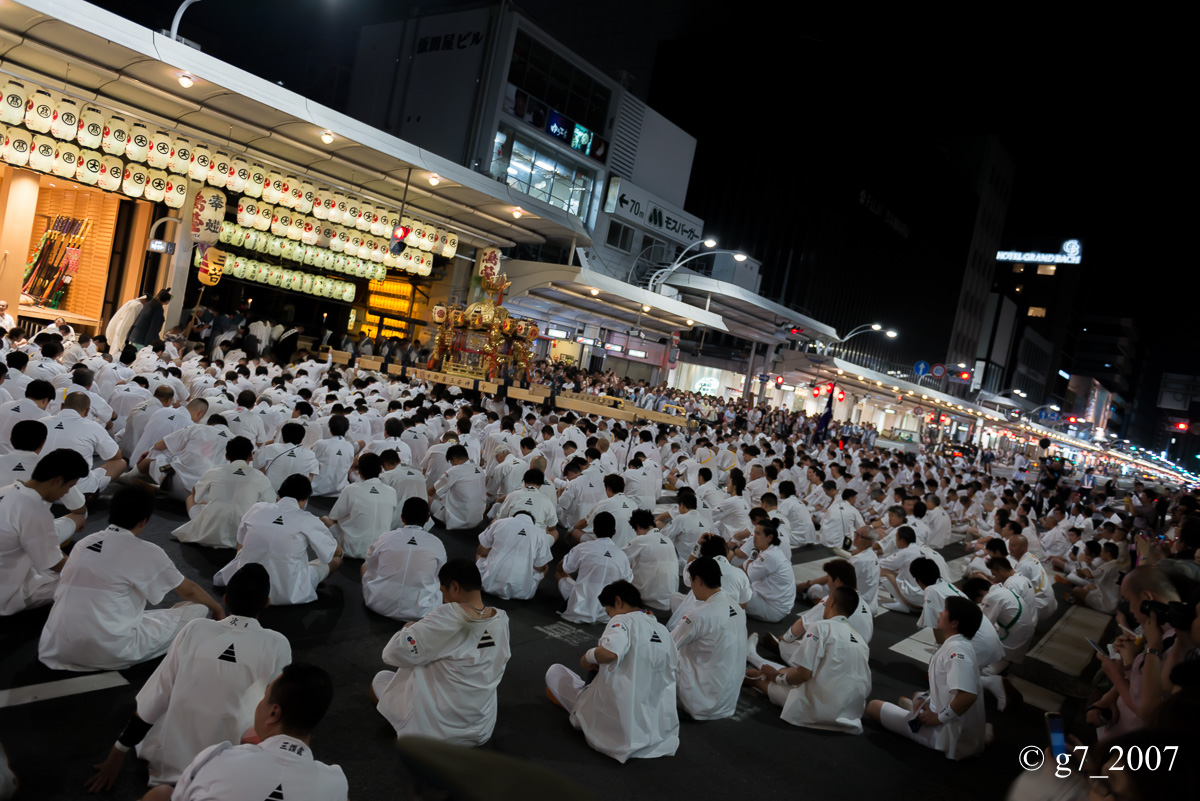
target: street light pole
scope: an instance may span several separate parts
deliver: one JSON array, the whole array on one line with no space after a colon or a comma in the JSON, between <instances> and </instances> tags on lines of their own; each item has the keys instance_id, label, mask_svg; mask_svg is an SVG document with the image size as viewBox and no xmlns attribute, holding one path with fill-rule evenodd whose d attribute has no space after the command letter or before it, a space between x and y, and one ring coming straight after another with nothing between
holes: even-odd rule
<instances>
[{"instance_id":1,"label":"street light pole","mask_svg":"<svg viewBox=\"0 0 1200 801\"><path fill-rule=\"evenodd\" d=\"M656 292L670 275L676 271L687 262L709 255L708 253L699 253L682 260L683 252L678 259L670 265L655 272L651 277L647 285L647 289L652 292ZM714 250L709 253L731 253L738 262L744 261L748 258L744 253L728 250Z\"/></svg>"},{"instance_id":2,"label":"street light pole","mask_svg":"<svg viewBox=\"0 0 1200 801\"><path fill-rule=\"evenodd\" d=\"M183 0L175 13L170 30L170 36L174 41L179 41L178 30L184 12L192 5L201 0Z\"/></svg>"}]
</instances>

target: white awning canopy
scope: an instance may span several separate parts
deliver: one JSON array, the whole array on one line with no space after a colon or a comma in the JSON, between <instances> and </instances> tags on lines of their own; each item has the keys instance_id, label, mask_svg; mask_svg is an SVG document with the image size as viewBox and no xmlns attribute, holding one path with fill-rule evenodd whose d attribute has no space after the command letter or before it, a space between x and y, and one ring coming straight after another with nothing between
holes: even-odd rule
<instances>
[{"instance_id":1,"label":"white awning canopy","mask_svg":"<svg viewBox=\"0 0 1200 801\"><path fill-rule=\"evenodd\" d=\"M589 233L577 217L303 97L199 51L80 0L27 0L23 3L0 2L0 72L42 84L65 95L87 101L216 146L399 207L454 228L468 244L509 247L515 244L590 244ZM178 76L186 71L195 81L189 89L181 87ZM330 145L320 139L327 130L335 135ZM441 179L436 188L427 181L433 173ZM518 206L523 216L512 217Z\"/></svg>"},{"instance_id":2,"label":"white awning canopy","mask_svg":"<svg viewBox=\"0 0 1200 801\"><path fill-rule=\"evenodd\" d=\"M822 338L837 339L836 330L799 312L769 300L739 286L682 269L666 277L665 286L679 292L682 300L691 305L707 309L720 315L727 325L729 333L747 341L772 344L781 344L790 340ZM805 332L798 336L788 336L783 330L792 326L803 328Z\"/></svg>"}]
</instances>

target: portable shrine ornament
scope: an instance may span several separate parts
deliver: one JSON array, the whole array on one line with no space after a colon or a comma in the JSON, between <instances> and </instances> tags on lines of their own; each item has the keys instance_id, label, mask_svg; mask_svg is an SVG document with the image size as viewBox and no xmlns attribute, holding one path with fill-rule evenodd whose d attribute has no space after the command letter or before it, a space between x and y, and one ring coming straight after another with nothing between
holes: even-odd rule
<instances>
[{"instance_id":1,"label":"portable shrine ornament","mask_svg":"<svg viewBox=\"0 0 1200 801\"><path fill-rule=\"evenodd\" d=\"M6 135L3 157L6 162L14 166L22 167L28 164L32 148L32 136L27 130L17 127L9 128Z\"/></svg>"},{"instance_id":2,"label":"portable shrine ornament","mask_svg":"<svg viewBox=\"0 0 1200 801\"><path fill-rule=\"evenodd\" d=\"M99 187L107 191L119 191L123 180L125 167L123 161L115 155L104 155L101 160L102 168L98 182Z\"/></svg>"},{"instance_id":3,"label":"portable shrine ornament","mask_svg":"<svg viewBox=\"0 0 1200 801\"><path fill-rule=\"evenodd\" d=\"M161 170L167 169L170 161L172 151L170 134L157 129L150 137L150 145L146 159L147 163L152 169Z\"/></svg>"},{"instance_id":4,"label":"portable shrine ornament","mask_svg":"<svg viewBox=\"0 0 1200 801\"><path fill-rule=\"evenodd\" d=\"M79 112L78 105L74 100L67 98L62 98L57 103L52 114L50 133L57 139L64 141L74 141L78 132Z\"/></svg>"},{"instance_id":5,"label":"portable shrine ornament","mask_svg":"<svg viewBox=\"0 0 1200 801\"><path fill-rule=\"evenodd\" d=\"M57 176L69 179L74 179L78 164L79 151L76 145L66 142L61 142L57 145L52 173Z\"/></svg>"},{"instance_id":6,"label":"portable shrine ornament","mask_svg":"<svg viewBox=\"0 0 1200 801\"><path fill-rule=\"evenodd\" d=\"M134 123L130 128L125 150L126 157L135 162L144 163L147 159L150 143L150 135L148 130L142 123Z\"/></svg>"},{"instance_id":7,"label":"portable shrine ornament","mask_svg":"<svg viewBox=\"0 0 1200 801\"><path fill-rule=\"evenodd\" d=\"M249 173L244 190L245 194L254 198L262 198L267 172L265 166L260 163L256 162L251 164Z\"/></svg>"},{"instance_id":8,"label":"portable shrine ornament","mask_svg":"<svg viewBox=\"0 0 1200 801\"><path fill-rule=\"evenodd\" d=\"M102 156L98 151L85 149L80 151L76 169L75 179L86 185L93 186L98 184L100 175L103 169Z\"/></svg>"},{"instance_id":9,"label":"portable shrine ornament","mask_svg":"<svg viewBox=\"0 0 1200 801\"><path fill-rule=\"evenodd\" d=\"M207 146L202 144L195 144L192 149L192 156L188 171L188 177L195 181L206 182L212 158L211 152Z\"/></svg>"},{"instance_id":10,"label":"portable shrine ornament","mask_svg":"<svg viewBox=\"0 0 1200 801\"><path fill-rule=\"evenodd\" d=\"M10 81L4 86L2 103L0 101L0 122L9 125L20 125L24 120L26 105L29 95L27 88L22 83L15 81Z\"/></svg>"},{"instance_id":11,"label":"portable shrine ornament","mask_svg":"<svg viewBox=\"0 0 1200 801\"><path fill-rule=\"evenodd\" d=\"M113 115L104 122L104 126L101 143L101 148L105 154L116 156L124 155L129 134L129 125L122 117Z\"/></svg>"},{"instance_id":12,"label":"portable shrine ornament","mask_svg":"<svg viewBox=\"0 0 1200 801\"><path fill-rule=\"evenodd\" d=\"M103 114L99 108L88 106L81 111L76 138L77 142L81 148L90 149L95 149L99 147L103 138Z\"/></svg>"},{"instance_id":13,"label":"portable shrine ornament","mask_svg":"<svg viewBox=\"0 0 1200 801\"><path fill-rule=\"evenodd\" d=\"M125 194L134 198L142 197L148 177L148 169L145 164L134 162L128 162L125 167L121 190Z\"/></svg>"},{"instance_id":14,"label":"portable shrine ornament","mask_svg":"<svg viewBox=\"0 0 1200 801\"><path fill-rule=\"evenodd\" d=\"M23 124L32 132L41 134L49 132L53 121L54 104L53 99L49 92L39 89L27 99Z\"/></svg>"},{"instance_id":15,"label":"portable shrine ornament","mask_svg":"<svg viewBox=\"0 0 1200 801\"><path fill-rule=\"evenodd\" d=\"M191 233L193 241L210 245L215 244L218 240L225 213L226 201L225 195L221 190L207 186L201 186L197 192L192 208Z\"/></svg>"}]
</instances>

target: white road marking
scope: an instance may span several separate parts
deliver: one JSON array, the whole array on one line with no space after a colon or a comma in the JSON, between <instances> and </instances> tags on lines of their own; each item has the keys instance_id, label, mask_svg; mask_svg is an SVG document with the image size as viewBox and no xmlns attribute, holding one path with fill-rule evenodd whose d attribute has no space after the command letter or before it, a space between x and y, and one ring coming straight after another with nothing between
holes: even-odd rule
<instances>
[{"instance_id":1,"label":"white road marking","mask_svg":"<svg viewBox=\"0 0 1200 801\"><path fill-rule=\"evenodd\" d=\"M56 681L8 689L0 691L0 708L9 707L127 685L128 681L117 672L103 672Z\"/></svg>"}]
</instances>

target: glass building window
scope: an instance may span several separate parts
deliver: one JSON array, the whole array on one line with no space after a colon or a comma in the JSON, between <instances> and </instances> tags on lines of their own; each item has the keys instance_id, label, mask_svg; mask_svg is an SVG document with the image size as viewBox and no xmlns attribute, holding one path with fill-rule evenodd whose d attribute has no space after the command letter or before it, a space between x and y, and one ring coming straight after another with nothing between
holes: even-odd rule
<instances>
[{"instance_id":1,"label":"glass building window","mask_svg":"<svg viewBox=\"0 0 1200 801\"><path fill-rule=\"evenodd\" d=\"M1037 274L1040 275L1052 276L1056 274L1056 265L1038 265L1037 270Z\"/></svg>"},{"instance_id":2,"label":"glass building window","mask_svg":"<svg viewBox=\"0 0 1200 801\"><path fill-rule=\"evenodd\" d=\"M606 244L613 248L627 253L631 252L634 234L634 229L620 223L615 220L610 220L606 240Z\"/></svg>"},{"instance_id":3,"label":"glass building window","mask_svg":"<svg viewBox=\"0 0 1200 801\"><path fill-rule=\"evenodd\" d=\"M595 173L571 162L562 160L548 148L543 149L535 143L515 137L511 129L506 128L496 132L490 171L491 176L537 199L586 219L593 191Z\"/></svg>"},{"instance_id":4,"label":"glass building window","mask_svg":"<svg viewBox=\"0 0 1200 801\"><path fill-rule=\"evenodd\" d=\"M1032 306L1028 308L1027 316L1031 317L1042 318L1046 317L1046 307L1038 307Z\"/></svg>"},{"instance_id":5,"label":"glass building window","mask_svg":"<svg viewBox=\"0 0 1200 801\"><path fill-rule=\"evenodd\" d=\"M591 130L603 134L607 129L607 119L612 91L596 81L585 71L577 68L568 60L556 55L547 47L535 41L526 32L518 31L509 67L508 82L529 95Z\"/></svg>"}]
</instances>

